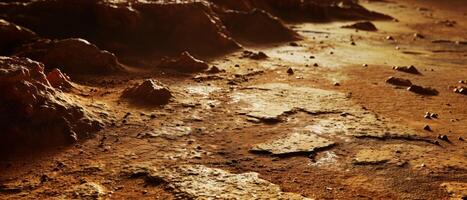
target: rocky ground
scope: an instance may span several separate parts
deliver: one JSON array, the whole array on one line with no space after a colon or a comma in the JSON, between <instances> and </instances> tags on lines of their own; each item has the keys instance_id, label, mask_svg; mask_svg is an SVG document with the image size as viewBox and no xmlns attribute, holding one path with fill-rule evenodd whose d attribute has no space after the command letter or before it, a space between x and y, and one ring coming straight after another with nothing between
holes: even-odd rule
<instances>
[{"instance_id":1,"label":"rocky ground","mask_svg":"<svg viewBox=\"0 0 467 200\"><path fill-rule=\"evenodd\" d=\"M1 129L0 199L467 199L467 193L467 37L467 2L460 0L445 2L430 0L374 0L362 2L325 0L321 1L212 0L208 2L178 1L122 1L24 0L15 2L0 1L0 64L0 111ZM63 30L69 24L79 24Z\"/></svg>"}]
</instances>

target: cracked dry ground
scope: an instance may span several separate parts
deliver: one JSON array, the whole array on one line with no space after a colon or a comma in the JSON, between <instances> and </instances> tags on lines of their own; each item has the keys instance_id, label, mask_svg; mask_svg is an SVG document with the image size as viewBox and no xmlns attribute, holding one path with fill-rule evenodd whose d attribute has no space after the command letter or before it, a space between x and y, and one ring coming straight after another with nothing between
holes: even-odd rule
<instances>
[{"instance_id":1,"label":"cracked dry ground","mask_svg":"<svg viewBox=\"0 0 467 200\"><path fill-rule=\"evenodd\" d=\"M245 46L247 50L264 52L269 58L259 60L244 58L242 50L206 61L224 71L214 74L204 73L189 75L144 72L140 68L131 74L80 78L73 97L96 112L105 113L113 123L97 133L95 137L64 147L5 159L0 162L0 198L7 199L207 199L465 199L467 195L467 143L462 139L467 137L467 96L453 92L459 81L467 79L467 28L466 3L446 5L435 2L408 1L362 3L372 10L391 15L399 21L373 21L379 31L371 32L340 28L353 22L311 23L287 24L304 38L294 43L259 46ZM174 97L166 106L137 106L121 99L121 92L130 85L151 77L169 86ZM440 93L435 96L419 95L385 82L389 76L408 79L415 84L437 89ZM393 70L394 65L415 65L422 75L416 75ZM457 22L453 28L444 24L446 18ZM438 113L437 117L424 118L425 112ZM425 125L429 125L433 131L424 130Z\"/></svg>"}]
</instances>

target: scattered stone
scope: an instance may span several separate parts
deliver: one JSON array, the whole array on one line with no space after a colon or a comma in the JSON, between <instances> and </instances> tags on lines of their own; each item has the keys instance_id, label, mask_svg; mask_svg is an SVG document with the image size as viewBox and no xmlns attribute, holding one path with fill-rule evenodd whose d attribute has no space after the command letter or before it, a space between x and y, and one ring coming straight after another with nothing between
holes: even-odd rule
<instances>
[{"instance_id":1,"label":"scattered stone","mask_svg":"<svg viewBox=\"0 0 467 200\"><path fill-rule=\"evenodd\" d=\"M362 64L363 67L368 67L368 64Z\"/></svg>"},{"instance_id":2,"label":"scattered stone","mask_svg":"<svg viewBox=\"0 0 467 200\"><path fill-rule=\"evenodd\" d=\"M385 40L386 39L387 40L391 40L391 41L395 39L391 36L386 36Z\"/></svg>"},{"instance_id":3,"label":"scattered stone","mask_svg":"<svg viewBox=\"0 0 467 200\"><path fill-rule=\"evenodd\" d=\"M393 77L392 76L390 77L386 80L386 83L393 84L391 85L404 86L411 86L412 84L412 82L410 80L401 78Z\"/></svg>"},{"instance_id":4,"label":"scattered stone","mask_svg":"<svg viewBox=\"0 0 467 200\"><path fill-rule=\"evenodd\" d=\"M172 58L166 58L162 59L162 60L158 66L160 68L170 69L184 73L191 73L203 71L209 68L208 64L201 60L199 60L193 57L189 52L186 51L181 53L178 57Z\"/></svg>"},{"instance_id":5,"label":"scattered stone","mask_svg":"<svg viewBox=\"0 0 467 200\"><path fill-rule=\"evenodd\" d=\"M464 94L462 95L467 95L467 87L461 86L462 87L458 87L453 90L455 93Z\"/></svg>"},{"instance_id":6,"label":"scattered stone","mask_svg":"<svg viewBox=\"0 0 467 200\"><path fill-rule=\"evenodd\" d=\"M430 117L433 118L437 119L438 118L438 114L434 113L432 113L431 112Z\"/></svg>"},{"instance_id":7,"label":"scattered stone","mask_svg":"<svg viewBox=\"0 0 467 200\"><path fill-rule=\"evenodd\" d=\"M260 60L267 59L268 57L264 52L260 51L256 53L251 51L243 51L242 56L242 58L248 58L256 60Z\"/></svg>"},{"instance_id":8,"label":"scattered stone","mask_svg":"<svg viewBox=\"0 0 467 200\"><path fill-rule=\"evenodd\" d=\"M458 139L460 141L465 141L465 139L463 137L459 136Z\"/></svg>"},{"instance_id":9,"label":"scattered stone","mask_svg":"<svg viewBox=\"0 0 467 200\"><path fill-rule=\"evenodd\" d=\"M172 97L171 91L166 86L159 82L155 80L151 79L146 79L141 84L128 88L122 93L122 97L125 98L130 99L134 102L142 104L151 105L163 105L168 103Z\"/></svg>"},{"instance_id":10,"label":"scattered stone","mask_svg":"<svg viewBox=\"0 0 467 200\"><path fill-rule=\"evenodd\" d=\"M434 96L439 94L439 92L435 89L427 87L424 87L416 85L411 85L411 86L407 88L407 90L421 95L425 95Z\"/></svg>"},{"instance_id":11,"label":"scattered stone","mask_svg":"<svg viewBox=\"0 0 467 200\"><path fill-rule=\"evenodd\" d=\"M363 21L361 22L357 22L353 24L342 26L342 28L347 28L360 30L369 31L376 31L378 30L374 24L372 22L368 21Z\"/></svg>"},{"instance_id":12,"label":"scattered stone","mask_svg":"<svg viewBox=\"0 0 467 200\"><path fill-rule=\"evenodd\" d=\"M395 70L400 71L413 74L422 74L415 68L416 67L412 65L410 66L396 66L392 68Z\"/></svg>"},{"instance_id":13,"label":"scattered stone","mask_svg":"<svg viewBox=\"0 0 467 200\"><path fill-rule=\"evenodd\" d=\"M318 67L319 66L318 63L314 63L313 65L314 67Z\"/></svg>"},{"instance_id":14,"label":"scattered stone","mask_svg":"<svg viewBox=\"0 0 467 200\"><path fill-rule=\"evenodd\" d=\"M293 75L294 74L294 70L292 68L288 68L287 72L289 75Z\"/></svg>"},{"instance_id":15,"label":"scattered stone","mask_svg":"<svg viewBox=\"0 0 467 200\"><path fill-rule=\"evenodd\" d=\"M75 38L70 39L58 40L40 40L23 46L17 49L15 55L23 57L27 57L40 62L44 63L46 67L50 69L57 68L71 75L80 74L108 74L125 70L118 61L115 55L107 51L101 50L96 46L83 39Z\"/></svg>"},{"instance_id":16,"label":"scattered stone","mask_svg":"<svg viewBox=\"0 0 467 200\"><path fill-rule=\"evenodd\" d=\"M467 80L459 80L458 83L463 84L467 84Z\"/></svg>"},{"instance_id":17,"label":"scattered stone","mask_svg":"<svg viewBox=\"0 0 467 200\"><path fill-rule=\"evenodd\" d=\"M338 82L336 82L332 84L335 86L340 86L340 83Z\"/></svg>"},{"instance_id":18,"label":"scattered stone","mask_svg":"<svg viewBox=\"0 0 467 200\"><path fill-rule=\"evenodd\" d=\"M251 150L253 152L268 152L274 155L300 154L301 153L311 154L317 150L333 146L335 144L334 142L319 136L312 132L296 132L285 136L285 137L269 141L259 144L255 145Z\"/></svg>"}]
</instances>

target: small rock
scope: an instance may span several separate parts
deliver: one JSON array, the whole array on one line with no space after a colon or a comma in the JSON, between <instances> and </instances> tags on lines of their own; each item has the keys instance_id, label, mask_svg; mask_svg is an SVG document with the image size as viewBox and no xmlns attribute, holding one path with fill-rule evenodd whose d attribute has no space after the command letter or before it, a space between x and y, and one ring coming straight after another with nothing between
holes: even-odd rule
<instances>
[{"instance_id":1,"label":"small rock","mask_svg":"<svg viewBox=\"0 0 467 200\"><path fill-rule=\"evenodd\" d=\"M252 59L257 60L267 59L268 57L264 52L260 51L256 53L251 51L244 51L242 54L242 58L248 58Z\"/></svg>"},{"instance_id":2,"label":"small rock","mask_svg":"<svg viewBox=\"0 0 467 200\"><path fill-rule=\"evenodd\" d=\"M406 79L405 79L394 77L390 76L392 77L389 77L386 81L386 83L393 84L391 85L406 86L411 86L412 84L410 80Z\"/></svg>"},{"instance_id":3,"label":"small rock","mask_svg":"<svg viewBox=\"0 0 467 200\"><path fill-rule=\"evenodd\" d=\"M299 46L298 43L294 42L290 42L289 45L295 47Z\"/></svg>"},{"instance_id":4,"label":"small rock","mask_svg":"<svg viewBox=\"0 0 467 200\"><path fill-rule=\"evenodd\" d=\"M208 64L201 60L197 59L190 54L190 53L186 51L181 53L178 57L172 58L165 58L161 60L161 63L157 66L160 68L170 69L185 73L190 73L202 71L208 69Z\"/></svg>"},{"instance_id":5,"label":"small rock","mask_svg":"<svg viewBox=\"0 0 467 200\"><path fill-rule=\"evenodd\" d=\"M219 69L217 66L213 66L205 72L212 74L224 72L226 71L224 70Z\"/></svg>"},{"instance_id":6,"label":"small rock","mask_svg":"<svg viewBox=\"0 0 467 200\"><path fill-rule=\"evenodd\" d=\"M319 66L318 63L314 63L313 65L314 67L318 67Z\"/></svg>"},{"instance_id":7,"label":"small rock","mask_svg":"<svg viewBox=\"0 0 467 200\"><path fill-rule=\"evenodd\" d=\"M447 135L440 135L439 134L438 139L448 142L449 142L449 139Z\"/></svg>"},{"instance_id":8,"label":"small rock","mask_svg":"<svg viewBox=\"0 0 467 200\"><path fill-rule=\"evenodd\" d=\"M400 71L413 74L421 74L416 68L416 67L412 65L410 66L396 66L392 68L395 70Z\"/></svg>"},{"instance_id":9,"label":"small rock","mask_svg":"<svg viewBox=\"0 0 467 200\"><path fill-rule=\"evenodd\" d=\"M425 36L418 33L414 33L413 37L416 38L420 39L424 39L425 37Z\"/></svg>"},{"instance_id":10,"label":"small rock","mask_svg":"<svg viewBox=\"0 0 467 200\"><path fill-rule=\"evenodd\" d=\"M377 29L375 25L372 22L368 21L361 21L363 22L358 22L353 24L342 26L342 28L348 28L360 30L369 31L377 31Z\"/></svg>"},{"instance_id":11,"label":"small rock","mask_svg":"<svg viewBox=\"0 0 467 200\"><path fill-rule=\"evenodd\" d=\"M336 86L340 86L340 83L336 82L332 85Z\"/></svg>"},{"instance_id":12,"label":"small rock","mask_svg":"<svg viewBox=\"0 0 467 200\"><path fill-rule=\"evenodd\" d=\"M407 88L407 90L421 95L425 95L434 96L439 94L439 92L435 89L427 87L426 88L421 86L415 85L411 85L411 86Z\"/></svg>"},{"instance_id":13,"label":"small rock","mask_svg":"<svg viewBox=\"0 0 467 200\"><path fill-rule=\"evenodd\" d=\"M454 89L454 92L457 93L465 95L467 95L467 87L460 86L462 87L458 87Z\"/></svg>"},{"instance_id":14,"label":"small rock","mask_svg":"<svg viewBox=\"0 0 467 200\"><path fill-rule=\"evenodd\" d=\"M293 75L294 74L294 70L292 68L288 68L287 72L289 75Z\"/></svg>"},{"instance_id":15,"label":"small rock","mask_svg":"<svg viewBox=\"0 0 467 200\"><path fill-rule=\"evenodd\" d=\"M465 139L463 137L459 136L458 139L460 141L465 141Z\"/></svg>"},{"instance_id":16,"label":"small rock","mask_svg":"<svg viewBox=\"0 0 467 200\"><path fill-rule=\"evenodd\" d=\"M430 126L429 125L425 125L423 129L427 131L430 131L431 133L432 130Z\"/></svg>"},{"instance_id":17,"label":"small rock","mask_svg":"<svg viewBox=\"0 0 467 200\"><path fill-rule=\"evenodd\" d=\"M393 40L395 39L391 36L386 36L386 38L384 39L389 40Z\"/></svg>"},{"instance_id":18,"label":"small rock","mask_svg":"<svg viewBox=\"0 0 467 200\"><path fill-rule=\"evenodd\" d=\"M368 64L362 64L363 67L368 67Z\"/></svg>"}]
</instances>

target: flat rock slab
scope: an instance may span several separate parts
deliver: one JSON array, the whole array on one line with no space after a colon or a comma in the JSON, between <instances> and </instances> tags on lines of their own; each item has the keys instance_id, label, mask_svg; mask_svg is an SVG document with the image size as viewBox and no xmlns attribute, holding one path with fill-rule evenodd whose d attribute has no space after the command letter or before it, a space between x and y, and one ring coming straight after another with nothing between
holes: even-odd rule
<instances>
[{"instance_id":1,"label":"flat rock slab","mask_svg":"<svg viewBox=\"0 0 467 200\"><path fill-rule=\"evenodd\" d=\"M246 103L248 105L242 110L248 116L260 119L275 119L279 118L286 113L296 110L300 110L311 113L320 113L337 112L343 108L348 104L346 100L345 94L336 92L313 88L291 86L287 84L277 83L273 83L269 84L259 85L249 87L244 90L237 92L232 95L232 99L236 102Z\"/></svg>"},{"instance_id":2,"label":"flat rock slab","mask_svg":"<svg viewBox=\"0 0 467 200\"><path fill-rule=\"evenodd\" d=\"M282 138L273 140L263 143L255 145L250 151L257 152L267 152L271 153L275 155L281 155L299 153L311 153L317 150L335 145L335 142L319 136L311 132L296 132L288 135Z\"/></svg>"},{"instance_id":3,"label":"flat rock slab","mask_svg":"<svg viewBox=\"0 0 467 200\"><path fill-rule=\"evenodd\" d=\"M302 200L309 199L298 194L283 192L280 187L268 181L259 178L259 174L253 172L238 174L234 174L221 169L211 168L201 165L183 165L157 169L149 165L142 164L128 167L122 172L127 175L143 175L146 180L155 181L159 184L162 182L168 186L177 198L186 199L281 199Z\"/></svg>"},{"instance_id":4,"label":"flat rock slab","mask_svg":"<svg viewBox=\"0 0 467 200\"><path fill-rule=\"evenodd\" d=\"M353 160L353 164L360 165L370 165L381 164L386 163L394 159L394 153L390 151L386 150L379 150L363 149L363 150L358 151Z\"/></svg>"}]
</instances>

